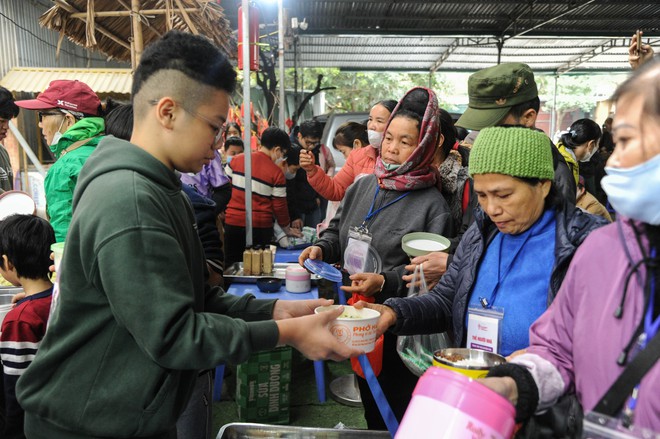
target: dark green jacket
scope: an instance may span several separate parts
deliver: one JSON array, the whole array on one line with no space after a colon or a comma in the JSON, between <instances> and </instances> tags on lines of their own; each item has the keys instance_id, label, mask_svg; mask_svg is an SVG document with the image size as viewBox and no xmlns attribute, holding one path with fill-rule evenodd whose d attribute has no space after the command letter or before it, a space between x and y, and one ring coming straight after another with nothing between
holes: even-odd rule
<instances>
[{"instance_id":1,"label":"dark green jacket","mask_svg":"<svg viewBox=\"0 0 660 439\"><path fill-rule=\"evenodd\" d=\"M87 161L75 192L73 213L61 269L60 297L53 300L53 314L37 357L18 382L17 395L28 419L38 417L44 438L103 436L108 437L158 436L171 429L188 401L199 370L212 368L221 362L236 363L244 361L253 351L274 348L279 336L275 321L256 321L270 318L275 301L225 295L221 289L207 289L204 282L205 262L191 207L174 172L143 150L125 141L106 136Z\"/></svg>"}]
</instances>

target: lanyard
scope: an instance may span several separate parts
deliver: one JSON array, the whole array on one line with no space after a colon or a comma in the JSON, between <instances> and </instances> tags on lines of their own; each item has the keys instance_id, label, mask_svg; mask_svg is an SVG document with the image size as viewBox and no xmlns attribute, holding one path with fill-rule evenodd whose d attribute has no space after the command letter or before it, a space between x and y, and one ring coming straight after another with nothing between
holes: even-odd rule
<instances>
[{"instance_id":1,"label":"lanyard","mask_svg":"<svg viewBox=\"0 0 660 439\"><path fill-rule=\"evenodd\" d=\"M660 326L660 315L653 320L654 305L655 297L655 278L652 273L648 273L651 277L650 282L650 294L649 303L645 315L644 327L644 331L646 335L646 343L653 338L657 332ZM655 257L655 248L652 253L652 257Z\"/></svg>"},{"instance_id":2,"label":"lanyard","mask_svg":"<svg viewBox=\"0 0 660 439\"><path fill-rule=\"evenodd\" d=\"M489 299L483 296L478 297L483 308L491 309L497 297L500 285L508 275L522 249L526 244L534 232L531 229L530 232L516 250L516 251L508 266L505 267L503 275L501 272L502 252L503 242L506 237L503 234L499 244L499 256L498 265L497 282Z\"/></svg>"},{"instance_id":3,"label":"lanyard","mask_svg":"<svg viewBox=\"0 0 660 439\"><path fill-rule=\"evenodd\" d=\"M374 211L375 204L377 196L381 187L377 186L372 202L371 206L361 226L362 229L366 226L366 222L370 220L383 210L388 207L404 198L409 195L410 192L406 192L392 201Z\"/></svg>"},{"instance_id":4,"label":"lanyard","mask_svg":"<svg viewBox=\"0 0 660 439\"><path fill-rule=\"evenodd\" d=\"M653 321L653 316L655 296L655 278L651 270L648 270L650 278L650 294L648 306L644 318L644 332L640 337L638 342L641 349L645 349L648 343L656 334L660 326L660 315ZM637 384L634 389L623 412L624 425L628 425L632 424L638 396L640 384ZM651 257L655 259L656 253L654 248L651 252Z\"/></svg>"}]
</instances>

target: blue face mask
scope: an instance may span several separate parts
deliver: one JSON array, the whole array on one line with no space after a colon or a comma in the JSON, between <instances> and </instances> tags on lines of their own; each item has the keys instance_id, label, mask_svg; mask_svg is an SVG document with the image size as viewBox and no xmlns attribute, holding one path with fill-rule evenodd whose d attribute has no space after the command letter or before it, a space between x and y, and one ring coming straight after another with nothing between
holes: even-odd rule
<instances>
[{"instance_id":1,"label":"blue face mask","mask_svg":"<svg viewBox=\"0 0 660 439\"><path fill-rule=\"evenodd\" d=\"M652 225L660 225L660 198L657 191L660 186L660 153L649 160L639 165L629 168L617 168L605 167L607 175L602 179L601 184L608 197L609 201L617 212L627 217Z\"/></svg>"},{"instance_id":2,"label":"blue face mask","mask_svg":"<svg viewBox=\"0 0 660 439\"><path fill-rule=\"evenodd\" d=\"M231 161L233 157L234 156L227 156L226 161L226 162L228 165Z\"/></svg>"},{"instance_id":3,"label":"blue face mask","mask_svg":"<svg viewBox=\"0 0 660 439\"><path fill-rule=\"evenodd\" d=\"M386 170L389 171L393 171L397 169L402 165L400 164L390 164L383 162L383 164Z\"/></svg>"}]
</instances>

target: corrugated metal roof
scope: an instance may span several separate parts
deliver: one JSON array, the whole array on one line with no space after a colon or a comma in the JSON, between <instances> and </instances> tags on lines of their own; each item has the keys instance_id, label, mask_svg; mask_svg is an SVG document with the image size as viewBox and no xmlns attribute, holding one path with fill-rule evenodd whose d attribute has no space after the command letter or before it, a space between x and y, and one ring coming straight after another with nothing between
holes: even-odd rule
<instances>
[{"instance_id":1,"label":"corrugated metal roof","mask_svg":"<svg viewBox=\"0 0 660 439\"><path fill-rule=\"evenodd\" d=\"M78 80L87 84L100 96L109 94L130 96L132 81L132 74L130 69L98 69L76 68L32 68L18 67L10 70L0 82L2 86L16 93L20 92L39 93L46 89L51 81L60 79Z\"/></svg>"},{"instance_id":2,"label":"corrugated metal roof","mask_svg":"<svg viewBox=\"0 0 660 439\"><path fill-rule=\"evenodd\" d=\"M570 71L628 71L627 50L631 35L640 28L652 44L660 41L660 0L437 0L283 0L289 16L308 23L307 30L297 29L297 66L302 67L332 67L361 70L407 70L430 71L459 70L472 71L496 64L498 60L498 42L503 46L499 58L501 62L518 61L526 62L536 70L563 73ZM276 5L260 2L261 21L268 25L277 22ZM236 4L222 2L234 29L237 25ZM292 67L294 62L293 43L285 51L286 67Z\"/></svg>"}]
</instances>

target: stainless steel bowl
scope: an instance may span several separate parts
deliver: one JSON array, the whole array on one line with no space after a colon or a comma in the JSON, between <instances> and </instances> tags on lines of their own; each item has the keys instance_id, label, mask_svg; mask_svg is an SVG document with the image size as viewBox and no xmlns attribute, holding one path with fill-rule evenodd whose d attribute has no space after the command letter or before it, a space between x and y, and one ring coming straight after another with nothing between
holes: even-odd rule
<instances>
[{"instance_id":1,"label":"stainless steel bowl","mask_svg":"<svg viewBox=\"0 0 660 439\"><path fill-rule=\"evenodd\" d=\"M506 359L502 356L497 354L475 349L465 348L448 348L435 351L434 356L434 362L440 363L440 365L445 365L453 368L469 370L486 371L495 366L506 363ZM460 365L443 357L444 356L449 356L452 355L460 355L465 360L479 362L487 365L483 366Z\"/></svg>"}]
</instances>

